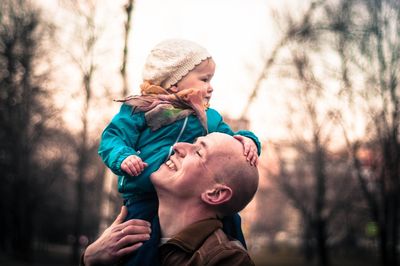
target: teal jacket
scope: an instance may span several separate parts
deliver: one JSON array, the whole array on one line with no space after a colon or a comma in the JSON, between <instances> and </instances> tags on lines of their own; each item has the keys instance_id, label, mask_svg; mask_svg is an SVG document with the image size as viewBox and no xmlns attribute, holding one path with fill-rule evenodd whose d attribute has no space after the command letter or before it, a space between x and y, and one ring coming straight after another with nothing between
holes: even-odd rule
<instances>
[{"instance_id":1,"label":"teal jacket","mask_svg":"<svg viewBox=\"0 0 400 266\"><path fill-rule=\"evenodd\" d=\"M151 195L155 195L155 191L149 177L155 171L168 159L172 152L172 146L177 142L188 142L193 143L197 137L205 135L205 131L196 116L192 115L154 131L147 126L143 112L133 114L131 106L123 104L118 114L114 116L111 122L103 131L98 153L104 162L118 177L118 191L122 194L124 199L131 198L135 198L139 199ZM261 145L258 139L252 132L243 130L234 133L229 126L223 121L222 117L216 110L209 108L206 112L209 132L217 132L226 133L230 135L238 134L253 139L257 146L259 155L261 150ZM140 175L135 177L130 176L121 170L120 166L123 160L130 155L137 155L148 165Z\"/></svg>"}]
</instances>

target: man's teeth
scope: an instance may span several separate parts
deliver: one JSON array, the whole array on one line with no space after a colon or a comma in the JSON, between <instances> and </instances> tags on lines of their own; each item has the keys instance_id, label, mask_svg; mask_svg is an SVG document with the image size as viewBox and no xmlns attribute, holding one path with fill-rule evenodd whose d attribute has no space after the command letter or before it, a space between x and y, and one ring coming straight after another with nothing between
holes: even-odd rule
<instances>
[{"instance_id":1,"label":"man's teeth","mask_svg":"<svg viewBox=\"0 0 400 266\"><path fill-rule=\"evenodd\" d=\"M170 160L169 159L166 163L167 166L172 170L177 170L177 169L174 163Z\"/></svg>"}]
</instances>

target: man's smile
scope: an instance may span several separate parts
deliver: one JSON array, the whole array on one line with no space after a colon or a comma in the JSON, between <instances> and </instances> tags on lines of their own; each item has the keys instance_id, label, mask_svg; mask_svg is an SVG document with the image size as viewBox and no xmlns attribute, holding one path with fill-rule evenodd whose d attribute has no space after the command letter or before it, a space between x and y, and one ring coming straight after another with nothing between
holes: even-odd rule
<instances>
[{"instance_id":1,"label":"man's smile","mask_svg":"<svg viewBox=\"0 0 400 266\"><path fill-rule=\"evenodd\" d=\"M177 171L178 169L178 163L176 159L172 156L164 163L168 166L168 168L174 171Z\"/></svg>"},{"instance_id":2,"label":"man's smile","mask_svg":"<svg viewBox=\"0 0 400 266\"><path fill-rule=\"evenodd\" d=\"M177 170L176 165L170 160L167 160L165 164L172 170L178 171Z\"/></svg>"}]
</instances>

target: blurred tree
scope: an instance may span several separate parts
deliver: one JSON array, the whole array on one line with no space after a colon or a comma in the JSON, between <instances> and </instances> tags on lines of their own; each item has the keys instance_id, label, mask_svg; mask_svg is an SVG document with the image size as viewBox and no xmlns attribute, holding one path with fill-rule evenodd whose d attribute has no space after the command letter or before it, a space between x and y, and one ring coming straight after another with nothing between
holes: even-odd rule
<instances>
[{"instance_id":1,"label":"blurred tree","mask_svg":"<svg viewBox=\"0 0 400 266\"><path fill-rule=\"evenodd\" d=\"M360 118L366 122L365 136L355 141L351 141L350 134L346 127L346 117L342 114L345 135L349 140L349 148L354 164L359 182L370 210L370 217L377 224L382 265L399 265L398 250L399 239L400 183L400 87L399 83L400 75L400 2L389 0L374 1L370 0L362 1L341 1L335 5L329 5L325 7L325 11L328 16L328 29L336 38L332 45L340 55L341 63L340 80L343 85L343 96L347 98L352 110L359 110Z\"/></svg>"},{"instance_id":2,"label":"blurred tree","mask_svg":"<svg viewBox=\"0 0 400 266\"><path fill-rule=\"evenodd\" d=\"M327 93L323 83L315 73L315 63L312 59L312 54L305 51L313 51L313 47L300 47L292 43L288 49L284 71L289 75L285 77L295 81L296 86L288 94L287 132L289 137L286 142L275 146L279 164L279 170L277 174L271 175L301 215L303 231L303 251L306 259L312 260L316 254L318 265L329 265L330 261L328 253L328 239L346 233L338 231L332 232L335 217L342 215L347 202L354 199L354 183L348 178L351 177L349 164L346 156L342 158L334 155L337 151L334 143L337 124L332 116L332 107L328 102L331 96Z\"/></svg>"},{"instance_id":3,"label":"blurred tree","mask_svg":"<svg viewBox=\"0 0 400 266\"><path fill-rule=\"evenodd\" d=\"M101 163L97 155L97 150L99 138L90 136L90 112L91 106L96 100L94 93L93 78L96 72L98 65L98 56L96 48L103 30L98 21L96 21L97 17L96 1L64 1L63 3L67 10L71 12L76 23L70 24L75 27L73 39L71 40L70 47L65 48L73 62L78 69L81 81L81 88L78 93L82 98L81 120L81 127L75 141L75 153L76 158L75 169L76 178L75 183L75 190L76 194L74 222L74 241L72 247L73 252L72 257L73 262L79 261L82 246L88 244L80 238L90 232L93 237L93 228L97 230L100 219L100 210L99 205L95 202L101 202L103 182L104 182L105 168ZM89 195L94 196L94 201L89 205ZM95 194L89 192L89 188L95 188Z\"/></svg>"},{"instance_id":4,"label":"blurred tree","mask_svg":"<svg viewBox=\"0 0 400 266\"><path fill-rule=\"evenodd\" d=\"M49 67L46 62L45 41L52 38L53 32L51 25L42 18L41 11L29 2L21 0L6 0L0 2L0 150L0 171L2 175L2 184L0 188L0 211L1 215L0 224L1 231L0 248L8 253L12 253L17 259L30 260L32 255L33 241L42 238L38 234L35 226L41 223L47 202L49 198L51 185L65 173L63 166L63 155L60 151L60 147L68 137L67 133L62 129L58 111L54 106L52 92L44 86L50 77Z\"/></svg>"},{"instance_id":5,"label":"blurred tree","mask_svg":"<svg viewBox=\"0 0 400 266\"><path fill-rule=\"evenodd\" d=\"M117 214L119 210L119 206L121 205L121 199L118 193L116 178L115 174L108 169L105 174L103 191L104 195L102 205L102 213L101 222L99 228L101 231L106 229L112 222ZM122 53L122 61L120 71L122 82L122 88L120 97L122 98L128 95L129 87L128 82L127 71L129 47L129 38L131 30L131 23L134 9L135 1L133 0L127 0L124 10L126 15L126 19L124 23L124 45Z\"/></svg>"},{"instance_id":6,"label":"blurred tree","mask_svg":"<svg viewBox=\"0 0 400 266\"><path fill-rule=\"evenodd\" d=\"M286 231L290 231L293 220L288 218L288 212L285 212L289 206L290 208L287 197L272 185L268 186L259 185L257 193L255 197L255 205L256 205L254 213L255 217L252 221L251 225L251 229L248 240L255 245L255 249L259 249L263 245L267 244L269 248L273 251L276 249L275 240L279 232Z\"/></svg>"},{"instance_id":7,"label":"blurred tree","mask_svg":"<svg viewBox=\"0 0 400 266\"><path fill-rule=\"evenodd\" d=\"M378 236L382 265L398 265L399 212L400 182L400 148L399 131L400 121L399 110L400 20L400 2L396 0L339 0L337 1L314 1L299 20L288 14L282 21L286 22L283 38L274 51L292 51L293 59L288 61L290 68L284 69L289 76L296 75L306 93L298 99L305 103L307 112L301 114L311 122L312 149L302 149L313 153L302 153L303 158L307 158L307 154L313 155L307 165L314 165L314 175L321 181L326 180L327 157L330 149L321 140L320 132L324 127L320 118L327 117L336 131L339 122L343 130L353 168L361 190L370 211L370 217L378 226ZM330 96L308 101L314 94L312 87L320 88L321 93L332 92ZM319 194L318 189L323 192L326 188L321 182L313 193ZM324 112L317 108L319 101L328 106ZM322 201L314 206L316 211L325 205ZM288 113L292 117L298 116L297 108L295 113ZM252 95L258 90L260 86L256 86ZM274 52L272 56L283 56ZM292 191L288 194L295 194L299 191ZM305 122L302 126L310 129ZM279 59L273 58L275 62Z\"/></svg>"},{"instance_id":8,"label":"blurred tree","mask_svg":"<svg viewBox=\"0 0 400 266\"><path fill-rule=\"evenodd\" d=\"M132 15L134 8L134 0L128 0L128 2L125 6L125 10L127 19L126 19L124 27L125 30L124 35L124 44L122 60L122 64L120 72L121 72L121 76L123 81L122 95L123 97L127 96L128 92L128 83L126 74L126 70L127 62L129 37L131 26L131 21Z\"/></svg>"}]
</instances>

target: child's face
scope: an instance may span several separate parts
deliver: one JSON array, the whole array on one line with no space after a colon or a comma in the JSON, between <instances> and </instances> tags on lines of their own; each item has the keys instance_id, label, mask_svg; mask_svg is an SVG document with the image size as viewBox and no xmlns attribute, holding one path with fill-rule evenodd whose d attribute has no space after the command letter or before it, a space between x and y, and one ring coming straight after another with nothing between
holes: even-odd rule
<instances>
[{"instance_id":1,"label":"child's face","mask_svg":"<svg viewBox=\"0 0 400 266\"><path fill-rule=\"evenodd\" d=\"M216 68L215 62L211 59L206 59L192 70L183 78L175 85L170 88L171 91L176 92L186 89L193 88L203 89L206 90L206 94L205 101L208 103L211 97L213 89L210 83L215 71L215 66Z\"/></svg>"}]
</instances>

